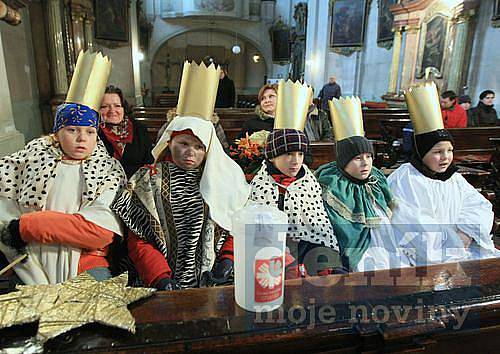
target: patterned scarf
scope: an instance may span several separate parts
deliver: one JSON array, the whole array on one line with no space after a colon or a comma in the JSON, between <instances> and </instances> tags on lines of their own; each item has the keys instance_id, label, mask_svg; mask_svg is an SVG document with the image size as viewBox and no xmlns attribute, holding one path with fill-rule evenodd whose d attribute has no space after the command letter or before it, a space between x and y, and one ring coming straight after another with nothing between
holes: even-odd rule
<instances>
[{"instance_id":1,"label":"patterned scarf","mask_svg":"<svg viewBox=\"0 0 500 354\"><path fill-rule=\"evenodd\" d=\"M117 124L102 123L100 126L107 140L112 144L114 153L113 157L121 161L124 152L125 146L133 141L133 123L129 118L125 118L121 123Z\"/></svg>"}]
</instances>

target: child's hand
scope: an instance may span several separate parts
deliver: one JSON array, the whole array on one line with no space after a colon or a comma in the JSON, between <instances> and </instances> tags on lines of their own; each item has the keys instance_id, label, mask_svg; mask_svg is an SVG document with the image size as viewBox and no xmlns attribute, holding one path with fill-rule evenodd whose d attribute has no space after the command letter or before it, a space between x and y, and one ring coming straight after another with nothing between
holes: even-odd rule
<instances>
[{"instance_id":1,"label":"child's hand","mask_svg":"<svg viewBox=\"0 0 500 354\"><path fill-rule=\"evenodd\" d=\"M10 221L10 223L0 231L0 241L5 245L11 248L15 249L20 253L25 253L25 248L27 244L21 237L19 229L19 219L15 219Z\"/></svg>"}]
</instances>

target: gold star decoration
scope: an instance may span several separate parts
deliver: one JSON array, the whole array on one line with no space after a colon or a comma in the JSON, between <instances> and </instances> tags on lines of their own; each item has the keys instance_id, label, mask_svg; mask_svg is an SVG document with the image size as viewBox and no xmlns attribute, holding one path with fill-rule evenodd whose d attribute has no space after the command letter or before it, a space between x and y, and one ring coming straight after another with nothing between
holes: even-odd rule
<instances>
[{"instance_id":1,"label":"gold star decoration","mask_svg":"<svg viewBox=\"0 0 500 354\"><path fill-rule=\"evenodd\" d=\"M95 322L124 329L135 334L135 320L128 310L127 305L140 299L151 296L156 290L149 288L137 288L127 287L128 276L126 273L111 279L99 282L87 273L83 273L75 278L59 284L52 285L18 286L18 291L0 296L0 329L10 326L32 322L39 320L39 325L36 339L42 343L61 334L85 324Z\"/></svg>"}]
</instances>

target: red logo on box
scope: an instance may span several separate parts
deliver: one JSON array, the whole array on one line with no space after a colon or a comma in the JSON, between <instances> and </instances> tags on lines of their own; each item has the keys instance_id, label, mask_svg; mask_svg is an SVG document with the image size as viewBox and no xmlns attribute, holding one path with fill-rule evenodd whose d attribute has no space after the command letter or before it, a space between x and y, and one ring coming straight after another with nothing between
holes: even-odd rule
<instances>
[{"instance_id":1,"label":"red logo on box","mask_svg":"<svg viewBox=\"0 0 500 354\"><path fill-rule=\"evenodd\" d=\"M276 300L282 295L283 261L283 257L274 257L270 259L257 259L255 262L255 302L267 302Z\"/></svg>"}]
</instances>

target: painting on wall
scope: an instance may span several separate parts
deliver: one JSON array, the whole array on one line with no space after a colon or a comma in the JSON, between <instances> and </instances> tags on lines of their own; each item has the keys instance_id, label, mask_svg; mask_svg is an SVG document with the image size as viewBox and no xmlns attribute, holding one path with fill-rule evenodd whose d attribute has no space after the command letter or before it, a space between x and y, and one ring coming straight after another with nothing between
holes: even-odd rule
<instances>
[{"instance_id":1,"label":"painting on wall","mask_svg":"<svg viewBox=\"0 0 500 354\"><path fill-rule=\"evenodd\" d=\"M494 9L493 13L492 22L493 27L500 27L500 0L495 0L494 5Z\"/></svg>"},{"instance_id":2,"label":"painting on wall","mask_svg":"<svg viewBox=\"0 0 500 354\"><path fill-rule=\"evenodd\" d=\"M199 10L211 12L232 12L235 8L235 0L195 0L195 9Z\"/></svg>"},{"instance_id":3,"label":"painting on wall","mask_svg":"<svg viewBox=\"0 0 500 354\"><path fill-rule=\"evenodd\" d=\"M330 43L331 47L359 47L363 46L367 9L367 1L365 0L354 1L350 0L334 0L333 2L331 15L332 21L331 28Z\"/></svg>"},{"instance_id":4,"label":"painting on wall","mask_svg":"<svg viewBox=\"0 0 500 354\"><path fill-rule=\"evenodd\" d=\"M390 7L396 4L398 0L378 0L378 29L377 42L379 43L388 41L392 40L394 35L392 31L393 22L394 20L394 16L390 10Z\"/></svg>"},{"instance_id":5,"label":"painting on wall","mask_svg":"<svg viewBox=\"0 0 500 354\"><path fill-rule=\"evenodd\" d=\"M278 63L286 63L290 61L291 50L290 39L291 34L290 33L290 29L282 29L276 28L271 31L272 53L272 58L273 62Z\"/></svg>"},{"instance_id":6,"label":"painting on wall","mask_svg":"<svg viewBox=\"0 0 500 354\"><path fill-rule=\"evenodd\" d=\"M444 55L445 43L447 31L447 19L441 16L437 16L427 23L425 37L425 43L423 51L421 69L421 75L425 70L427 68L432 67L436 68L440 72L442 72L442 66Z\"/></svg>"},{"instance_id":7,"label":"painting on wall","mask_svg":"<svg viewBox=\"0 0 500 354\"><path fill-rule=\"evenodd\" d=\"M95 38L98 39L127 42L129 30L128 27L128 0L95 0Z\"/></svg>"}]
</instances>

